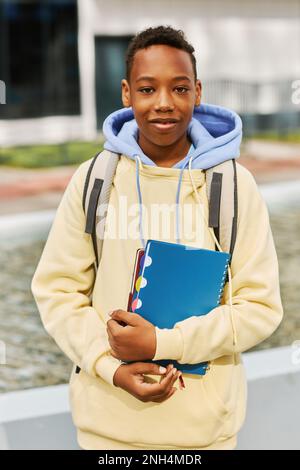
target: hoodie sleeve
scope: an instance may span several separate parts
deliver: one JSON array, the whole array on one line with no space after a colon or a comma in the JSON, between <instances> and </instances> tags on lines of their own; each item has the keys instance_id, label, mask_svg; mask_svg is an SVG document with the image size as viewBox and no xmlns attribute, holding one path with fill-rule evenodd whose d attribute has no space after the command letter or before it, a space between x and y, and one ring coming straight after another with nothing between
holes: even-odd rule
<instances>
[{"instance_id":1,"label":"hoodie sleeve","mask_svg":"<svg viewBox=\"0 0 300 470\"><path fill-rule=\"evenodd\" d=\"M232 301L233 317L236 333L236 344L234 344L234 335L231 321L229 299L229 284L225 285L222 305L212 310L205 316L192 316L175 324L173 329L161 329L156 326L156 352L153 360L166 359L173 359L183 364L193 364L213 360L219 357L248 350L269 337L279 325L283 316L283 311L280 294L278 261L270 225L267 207L259 191L253 175L245 168L237 163L238 191L238 226L236 242L231 264L232 280Z\"/></svg>"},{"instance_id":2,"label":"hoodie sleeve","mask_svg":"<svg viewBox=\"0 0 300 470\"><path fill-rule=\"evenodd\" d=\"M113 375L122 362L110 355L110 346L108 340L105 323L91 303L90 298L95 279L94 263L95 257L90 235L85 233L85 216L82 205L83 188L86 175L91 159L79 166L74 174L61 200L45 246L31 283L31 289L40 313L42 322L46 330L54 339L60 348L73 363L80 366L86 372L94 377L99 376L113 386Z\"/></svg>"}]
</instances>

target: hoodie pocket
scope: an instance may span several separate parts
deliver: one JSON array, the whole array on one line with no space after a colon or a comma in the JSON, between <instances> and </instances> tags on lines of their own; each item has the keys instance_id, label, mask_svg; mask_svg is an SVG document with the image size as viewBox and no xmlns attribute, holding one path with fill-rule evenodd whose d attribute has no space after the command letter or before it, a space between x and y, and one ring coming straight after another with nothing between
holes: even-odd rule
<instances>
[{"instance_id":1,"label":"hoodie pocket","mask_svg":"<svg viewBox=\"0 0 300 470\"><path fill-rule=\"evenodd\" d=\"M209 372L205 375L202 383L209 400L215 404L214 411L225 420L236 408L239 395L240 389L244 387L245 375L242 373L243 365L238 354L235 357L233 356L224 356L211 361Z\"/></svg>"},{"instance_id":2,"label":"hoodie pocket","mask_svg":"<svg viewBox=\"0 0 300 470\"><path fill-rule=\"evenodd\" d=\"M112 387L100 378L93 378L84 373L74 374L70 383L71 393L71 405L74 424L79 428L97 436L104 436L129 444L141 446L153 446L161 449L168 448L182 448L199 449L210 445L218 439L231 436L236 424L232 411L235 411L234 401L228 400L232 391L236 388L236 376L233 362L226 358L223 362L219 359L213 362L209 371L205 376L193 376L189 374L185 374L187 388L183 391L178 391L169 399L161 403L140 401L127 392L119 388ZM157 381L159 376L152 376Z\"/></svg>"}]
</instances>

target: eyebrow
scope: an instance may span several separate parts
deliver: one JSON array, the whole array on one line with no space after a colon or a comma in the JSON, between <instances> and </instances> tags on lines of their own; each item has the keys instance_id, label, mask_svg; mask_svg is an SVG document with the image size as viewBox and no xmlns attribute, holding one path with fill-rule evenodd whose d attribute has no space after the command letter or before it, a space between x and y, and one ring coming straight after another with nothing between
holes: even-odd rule
<instances>
[{"instance_id":1,"label":"eyebrow","mask_svg":"<svg viewBox=\"0 0 300 470\"><path fill-rule=\"evenodd\" d=\"M155 81L156 79L154 77L150 76L141 76L135 81L138 82L144 80ZM182 75L183 76L178 76L173 78L172 81L185 80L187 80L191 82L191 80L188 76Z\"/></svg>"}]
</instances>

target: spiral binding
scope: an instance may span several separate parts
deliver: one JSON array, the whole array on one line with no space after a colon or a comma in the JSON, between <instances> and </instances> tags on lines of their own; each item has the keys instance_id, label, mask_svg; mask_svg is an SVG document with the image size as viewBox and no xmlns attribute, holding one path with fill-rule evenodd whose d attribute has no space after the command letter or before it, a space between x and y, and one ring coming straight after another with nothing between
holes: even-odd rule
<instances>
[{"instance_id":1,"label":"spiral binding","mask_svg":"<svg viewBox=\"0 0 300 470\"><path fill-rule=\"evenodd\" d=\"M218 305L220 304L221 298L223 294L225 284L225 280L226 276L229 263L229 261L225 266L225 268L222 279L222 284L221 288L219 292L218 301Z\"/></svg>"}]
</instances>

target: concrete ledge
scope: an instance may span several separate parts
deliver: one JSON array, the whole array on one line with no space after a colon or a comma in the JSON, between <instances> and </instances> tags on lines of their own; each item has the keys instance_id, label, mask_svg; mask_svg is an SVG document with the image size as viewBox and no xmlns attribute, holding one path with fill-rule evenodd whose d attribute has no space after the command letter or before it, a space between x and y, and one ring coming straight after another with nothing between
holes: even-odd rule
<instances>
[{"instance_id":1,"label":"concrete ledge","mask_svg":"<svg viewBox=\"0 0 300 470\"><path fill-rule=\"evenodd\" d=\"M0 244L3 243L7 246L13 244L21 244L38 240L42 240L46 238L52 224L56 211L57 210L48 210L44 211L28 212L10 215L0 216Z\"/></svg>"},{"instance_id":2,"label":"concrete ledge","mask_svg":"<svg viewBox=\"0 0 300 470\"><path fill-rule=\"evenodd\" d=\"M253 381L258 379L279 376L297 373L300 373L300 340L298 345L296 341L294 345L283 347L274 348L246 353L243 354L243 361L246 369L247 379L249 381Z\"/></svg>"},{"instance_id":3,"label":"concrete ledge","mask_svg":"<svg viewBox=\"0 0 300 470\"><path fill-rule=\"evenodd\" d=\"M247 417L238 439L238 449L300 449L300 436L298 428L300 417L299 397L300 393L300 358L299 345L295 343L294 347L283 347L242 354L248 381L248 396ZM76 432L71 419L68 398L68 385L53 386L8 393L0 396L0 449L77 449Z\"/></svg>"},{"instance_id":4,"label":"concrete ledge","mask_svg":"<svg viewBox=\"0 0 300 470\"><path fill-rule=\"evenodd\" d=\"M68 385L58 385L52 386L31 389L7 393L0 395L0 423L5 423L13 421L18 421L45 416L65 413L70 411L68 399Z\"/></svg>"}]
</instances>

